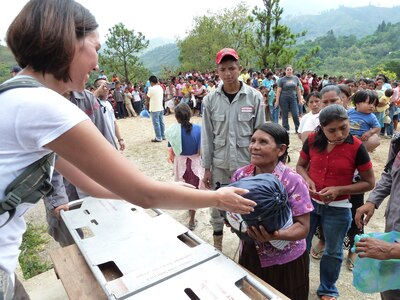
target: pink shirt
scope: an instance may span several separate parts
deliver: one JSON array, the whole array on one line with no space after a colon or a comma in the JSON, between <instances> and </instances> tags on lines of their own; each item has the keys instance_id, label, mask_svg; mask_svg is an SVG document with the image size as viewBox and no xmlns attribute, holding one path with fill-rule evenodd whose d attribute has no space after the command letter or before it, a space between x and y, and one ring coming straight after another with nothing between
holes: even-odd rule
<instances>
[{"instance_id":1,"label":"pink shirt","mask_svg":"<svg viewBox=\"0 0 400 300\"><path fill-rule=\"evenodd\" d=\"M279 162L272 173L282 182L288 195L288 201L291 208L293 217L300 216L309 213L314 209L310 198L307 185L303 178L293 170L281 162ZM297 241L291 241L282 251L274 247L269 243L255 242L256 249L261 263L261 267L268 267L274 265L280 265L285 264L296 259L302 255L306 249L306 239L302 239ZM236 170L232 177L232 182L238 181L242 178L255 175L255 165L248 165Z\"/></svg>"}]
</instances>

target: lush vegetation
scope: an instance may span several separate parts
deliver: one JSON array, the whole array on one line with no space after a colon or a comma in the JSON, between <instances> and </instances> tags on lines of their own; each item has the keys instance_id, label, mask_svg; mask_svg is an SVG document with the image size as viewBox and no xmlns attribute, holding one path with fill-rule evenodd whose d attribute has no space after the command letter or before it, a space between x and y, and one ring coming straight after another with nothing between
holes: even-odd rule
<instances>
[{"instance_id":1,"label":"lush vegetation","mask_svg":"<svg viewBox=\"0 0 400 300\"><path fill-rule=\"evenodd\" d=\"M136 34L134 30L129 30L123 23L119 23L109 29L109 32L106 36L106 46L99 56L99 63L101 67L106 69L105 71L109 73L115 73L121 77L129 80L136 81L148 76L149 72L139 60L138 53L148 47L149 41L145 39L145 37L140 31Z\"/></svg>"},{"instance_id":2,"label":"lush vegetation","mask_svg":"<svg viewBox=\"0 0 400 300\"><path fill-rule=\"evenodd\" d=\"M248 68L281 67L288 63L293 64L297 70L304 69L311 69L319 74L344 75L348 77L373 76L378 72L388 73L390 78L400 78L400 40L398 36L400 29L399 7L387 8L371 6L355 8L343 7L312 16L282 17L283 9L279 4L279 0L262 0L263 7L250 9L244 2L233 8L215 12L209 12L204 16L199 16L194 19L193 26L186 37L178 41L157 47L163 41L147 41L142 33L129 30L122 24L118 24L109 30L106 44L100 55L100 68L104 69L109 77L115 72L122 78L127 78L134 81L146 80L150 73L163 76L192 69L203 71L215 69L215 52L224 47L232 47L238 50L243 65ZM10 77L10 68L16 64L7 47L0 46L0 83ZM92 75L92 82L96 76Z\"/></svg>"},{"instance_id":3,"label":"lush vegetation","mask_svg":"<svg viewBox=\"0 0 400 300\"><path fill-rule=\"evenodd\" d=\"M11 52L7 47L3 46L0 45L0 82L2 82L10 78L10 71L12 67L12 66L16 65L15 59L14 58Z\"/></svg>"},{"instance_id":4,"label":"lush vegetation","mask_svg":"<svg viewBox=\"0 0 400 300\"><path fill-rule=\"evenodd\" d=\"M156 74L160 73L160 69L173 69L179 65L178 54L179 49L175 43L170 43L165 45L157 47L143 54L140 58L140 60L143 64L151 73Z\"/></svg>"},{"instance_id":5,"label":"lush vegetation","mask_svg":"<svg viewBox=\"0 0 400 300\"><path fill-rule=\"evenodd\" d=\"M45 255L39 255L44 252L49 241L49 237L46 233L46 227L38 225L32 225L31 223L27 223L27 229L23 236L22 246L20 247L21 253L19 257L19 262L23 273L24 279L28 279L46 271L52 268L52 266L50 262L46 260Z\"/></svg>"},{"instance_id":6,"label":"lush vegetation","mask_svg":"<svg viewBox=\"0 0 400 300\"><path fill-rule=\"evenodd\" d=\"M332 29L323 36L317 38L313 41L306 41L304 44L297 46L298 51L298 59L303 54L307 52L310 47L320 47L320 51L314 56L315 65L312 69L319 74L323 73L358 77L362 76L367 77L371 77L382 71L389 73L391 78L395 77L400 78L400 41L399 37L400 27L400 22L395 24L381 22L373 34L358 40L355 35L337 36Z\"/></svg>"}]
</instances>

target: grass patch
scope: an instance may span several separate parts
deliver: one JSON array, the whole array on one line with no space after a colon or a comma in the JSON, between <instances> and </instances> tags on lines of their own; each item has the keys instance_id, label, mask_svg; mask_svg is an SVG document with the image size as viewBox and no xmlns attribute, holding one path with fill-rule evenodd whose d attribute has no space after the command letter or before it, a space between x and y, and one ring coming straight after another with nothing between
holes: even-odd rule
<instances>
[{"instance_id":1,"label":"grass patch","mask_svg":"<svg viewBox=\"0 0 400 300\"><path fill-rule=\"evenodd\" d=\"M46 227L42 225L34 225L30 223L27 223L27 229L23 236L22 243L20 248L21 252L19 258L19 262L23 273L24 279L28 279L46 271L52 268L52 266L50 262L45 259L43 253L49 241L49 238L46 232Z\"/></svg>"}]
</instances>

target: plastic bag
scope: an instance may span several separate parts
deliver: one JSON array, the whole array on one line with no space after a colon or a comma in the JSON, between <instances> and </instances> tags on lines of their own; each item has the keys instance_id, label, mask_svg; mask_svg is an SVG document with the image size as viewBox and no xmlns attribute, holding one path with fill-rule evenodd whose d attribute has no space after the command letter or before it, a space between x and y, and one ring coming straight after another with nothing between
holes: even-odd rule
<instances>
[{"instance_id":1,"label":"plastic bag","mask_svg":"<svg viewBox=\"0 0 400 300\"><path fill-rule=\"evenodd\" d=\"M146 118L150 118L150 115L147 109L143 109L140 113L140 117Z\"/></svg>"},{"instance_id":2,"label":"plastic bag","mask_svg":"<svg viewBox=\"0 0 400 300\"><path fill-rule=\"evenodd\" d=\"M353 271L353 284L356 289L364 293L376 293L396 289L400 289L400 259L381 260L369 258L359 258L357 255ZM375 238L387 242L392 243L400 240L400 233L393 231L388 233L373 233L358 235L355 236L355 244L362 238ZM355 246L353 246L352 251L355 252Z\"/></svg>"}]
</instances>

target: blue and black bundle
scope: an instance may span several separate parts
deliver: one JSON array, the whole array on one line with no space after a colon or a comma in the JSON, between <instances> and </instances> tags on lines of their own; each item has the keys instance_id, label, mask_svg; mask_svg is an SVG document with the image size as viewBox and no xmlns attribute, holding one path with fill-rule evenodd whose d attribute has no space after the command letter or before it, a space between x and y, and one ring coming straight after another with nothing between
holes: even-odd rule
<instances>
[{"instance_id":1,"label":"blue and black bundle","mask_svg":"<svg viewBox=\"0 0 400 300\"><path fill-rule=\"evenodd\" d=\"M285 188L279 179L274 175L269 173L265 173L254 176L242 178L242 179L229 185L232 186L242 188L249 190L249 193L244 194L243 197L254 201L257 203L253 212L245 215L240 215L247 226L253 226L257 227L261 225L270 233L280 229L288 222L289 218L292 218L290 206L289 205ZM248 236L242 232L234 230L241 239L248 240Z\"/></svg>"}]
</instances>

